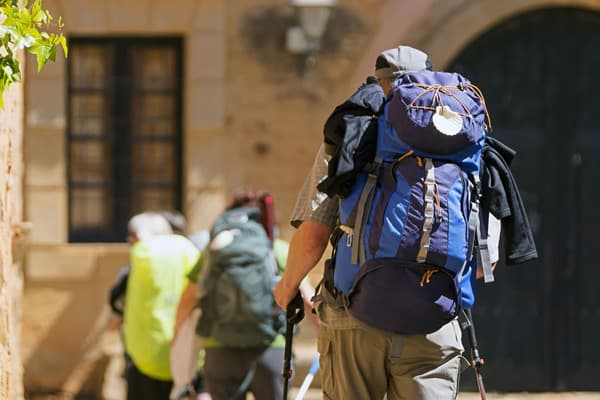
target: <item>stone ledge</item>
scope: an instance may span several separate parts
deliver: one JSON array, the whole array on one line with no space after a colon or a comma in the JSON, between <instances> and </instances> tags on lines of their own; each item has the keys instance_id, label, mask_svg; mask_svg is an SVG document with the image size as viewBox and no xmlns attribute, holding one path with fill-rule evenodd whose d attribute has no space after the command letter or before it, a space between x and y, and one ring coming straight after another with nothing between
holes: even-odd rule
<instances>
[{"instance_id":1,"label":"stone ledge","mask_svg":"<svg viewBox=\"0 0 600 400\"><path fill-rule=\"evenodd\" d=\"M115 271L128 262L128 244L72 244L54 246L32 245L29 250L26 261L25 271L27 282L52 280L69 281L88 280L97 274L109 273L113 276Z\"/></svg>"}]
</instances>

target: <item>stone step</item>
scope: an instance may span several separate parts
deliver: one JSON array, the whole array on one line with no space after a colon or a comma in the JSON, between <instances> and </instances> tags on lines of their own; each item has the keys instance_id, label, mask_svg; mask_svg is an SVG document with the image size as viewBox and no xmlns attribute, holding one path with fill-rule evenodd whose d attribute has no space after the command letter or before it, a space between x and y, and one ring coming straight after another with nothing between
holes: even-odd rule
<instances>
[{"instance_id":1,"label":"stone step","mask_svg":"<svg viewBox=\"0 0 600 400\"><path fill-rule=\"evenodd\" d=\"M321 400L322 398L322 393L320 389L318 388L310 388L305 394L302 398L302 400ZM296 400L296 397L298 393L298 388L293 388L291 389L289 399L292 400Z\"/></svg>"},{"instance_id":2,"label":"stone step","mask_svg":"<svg viewBox=\"0 0 600 400\"><path fill-rule=\"evenodd\" d=\"M309 389L302 398L301 400L322 400L322 394L320 389ZM291 388L288 394L288 400L296 400L296 396L298 395L298 388ZM247 399L245 400L256 400L252 394L248 394ZM38 399L41 400L43 399Z\"/></svg>"}]
</instances>

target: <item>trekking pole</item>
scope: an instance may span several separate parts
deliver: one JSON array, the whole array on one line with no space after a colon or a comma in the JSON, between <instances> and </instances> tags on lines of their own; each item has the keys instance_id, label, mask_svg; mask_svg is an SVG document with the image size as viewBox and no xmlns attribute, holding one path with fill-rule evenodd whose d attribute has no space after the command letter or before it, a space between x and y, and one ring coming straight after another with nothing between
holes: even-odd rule
<instances>
[{"instance_id":1,"label":"trekking pole","mask_svg":"<svg viewBox=\"0 0 600 400\"><path fill-rule=\"evenodd\" d=\"M304 380L294 400L303 400L303 399L311 384L314 377L319 369L319 355L313 361L309 369L309 371Z\"/></svg>"},{"instance_id":2,"label":"trekking pole","mask_svg":"<svg viewBox=\"0 0 600 400\"><path fill-rule=\"evenodd\" d=\"M183 400L195 395L196 393L195 389L194 388L191 383L187 385L176 394L177 395L171 399L173 400Z\"/></svg>"},{"instance_id":3,"label":"trekking pole","mask_svg":"<svg viewBox=\"0 0 600 400\"><path fill-rule=\"evenodd\" d=\"M471 348L471 361L473 369L474 369L477 386L481 396L481 400L487 400L487 395L485 389L481 372L481 368L484 364L484 360L480 357L478 345L475 333L475 330L471 310L469 309L464 310L465 321L462 329L467 329L467 331Z\"/></svg>"},{"instance_id":4,"label":"trekking pole","mask_svg":"<svg viewBox=\"0 0 600 400\"><path fill-rule=\"evenodd\" d=\"M282 376L284 380L283 385L283 400L288 400L288 390L289 380L293 373L291 367L292 347L292 343L294 331L294 325L299 323L304 317L304 303L300 292L297 292L296 295L288 305L286 311L286 334L285 341L284 362Z\"/></svg>"},{"instance_id":5,"label":"trekking pole","mask_svg":"<svg viewBox=\"0 0 600 400\"><path fill-rule=\"evenodd\" d=\"M201 372L197 372L191 382L190 382L176 394L177 395L170 400L182 400L190 398L195 398L195 396L201 393L205 392L204 377Z\"/></svg>"}]
</instances>

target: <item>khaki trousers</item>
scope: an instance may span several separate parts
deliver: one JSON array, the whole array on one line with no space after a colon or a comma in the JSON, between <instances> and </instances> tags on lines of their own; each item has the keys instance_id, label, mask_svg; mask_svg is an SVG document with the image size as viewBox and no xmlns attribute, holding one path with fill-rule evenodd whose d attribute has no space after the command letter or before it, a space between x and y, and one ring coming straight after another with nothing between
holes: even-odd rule
<instances>
[{"instance_id":1,"label":"khaki trousers","mask_svg":"<svg viewBox=\"0 0 600 400\"><path fill-rule=\"evenodd\" d=\"M387 395L387 400L452 400L457 398L460 374L463 362L462 354L463 350L460 326L456 319L443 326L436 332L425 335L399 335L374 329L362 323L349 314L345 309L334 308L318 296L315 300L315 308L321 322L318 343L318 350L320 354L321 380L324 399L341 400L375 400L382 399Z\"/></svg>"}]
</instances>

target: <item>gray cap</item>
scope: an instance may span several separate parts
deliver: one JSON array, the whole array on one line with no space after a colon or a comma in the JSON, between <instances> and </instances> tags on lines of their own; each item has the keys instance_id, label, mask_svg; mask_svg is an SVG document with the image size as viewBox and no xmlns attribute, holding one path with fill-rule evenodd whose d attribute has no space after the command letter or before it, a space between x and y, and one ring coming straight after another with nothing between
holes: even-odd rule
<instances>
[{"instance_id":1,"label":"gray cap","mask_svg":"<svg viewBox=\"0 0 600 400\"><path fill-rule=\"evenodd\" d=\"M172 229L166 218L161 214L154 212L145 212L136 215L131 218L128 223L128 234L137 236L138 240L143 240L149 237L157 235L165 235L173 233Z\"/></svg>"},{"instance_id":2,"label":"gray cap","mask_svg":"<svg viewBox=\"0 0 600 400\"><path fill-rule=\"evenodd\" d=\"M420 50L407 46L400 46L396 48L386 50L377 56L375 68L375 76L380 79L395 77L403 71L414 71L431 70L432 66L427 54Z\"/></svg>"}]
</instances>

